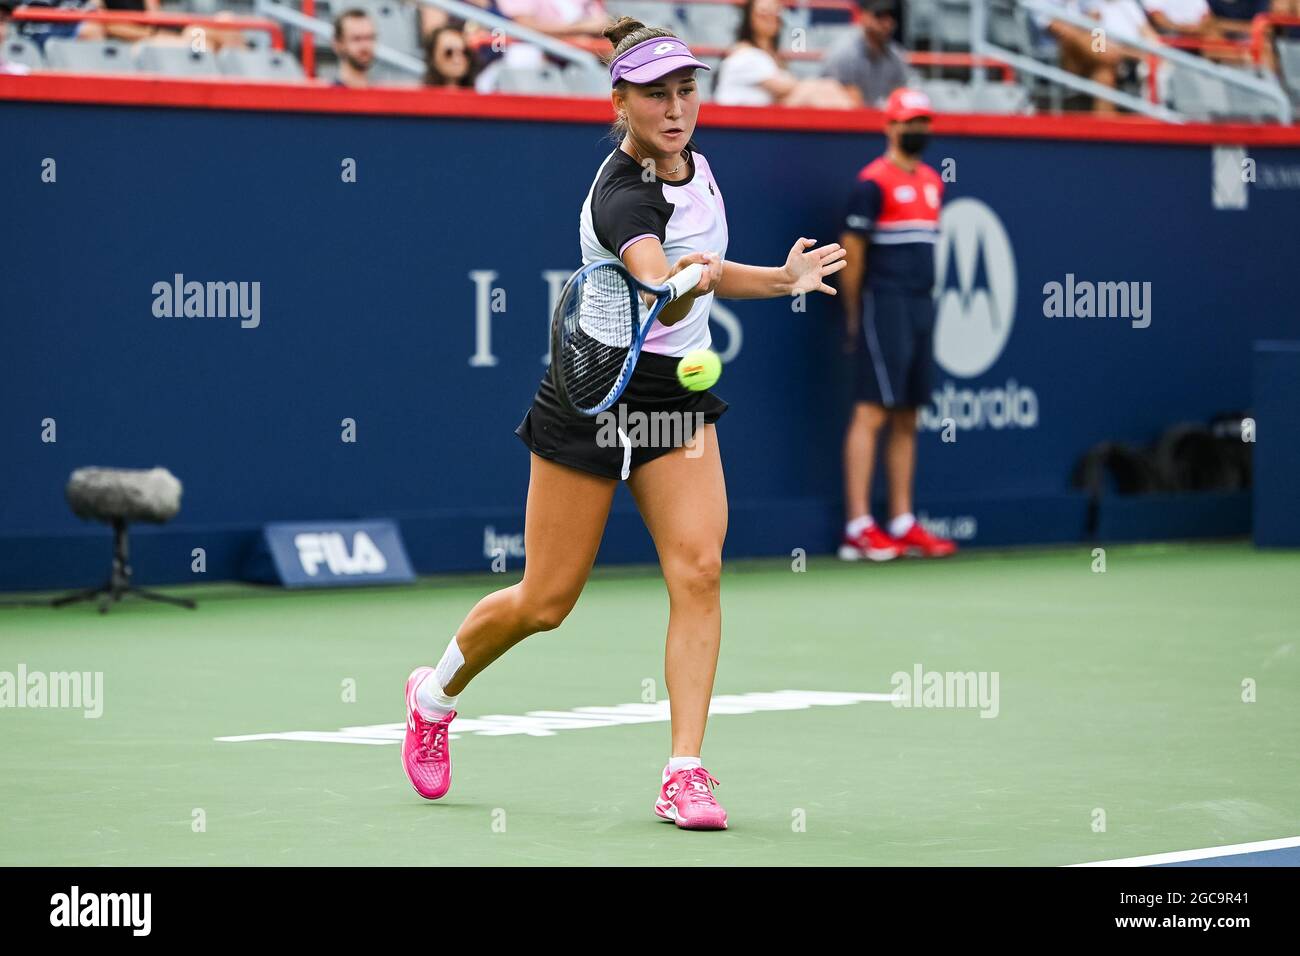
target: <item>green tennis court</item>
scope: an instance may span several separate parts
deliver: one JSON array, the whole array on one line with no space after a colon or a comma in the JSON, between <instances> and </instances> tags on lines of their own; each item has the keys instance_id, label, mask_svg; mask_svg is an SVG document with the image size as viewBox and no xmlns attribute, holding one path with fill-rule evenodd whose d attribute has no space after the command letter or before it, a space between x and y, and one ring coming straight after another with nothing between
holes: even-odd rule
<instances>
[{"instance_id":1,"label":"green tennis court","mask_svg":"<svg viewBox=\"0 0 1300 956\"><path fill-rule=\"evenodd\" d=\"M474 600L514 575L430 578L405 588L296 593L229 585L174 589L200 600L198 612L128 601L103 618L90 606L0 609L0 672L102 672L102 717L87 719L83 709L9 706L0 711L1 864L717 864L1054 865L1300 836L1296 753L1300 751L1300 554L1200 543L1107 548L1104 574L1087 548L970 554L949 561L865 567L814 558L801 573L780 561L730 562L723 578L724 640L713 715L704 754L732 823L725 833L689 833L657 820L651 811L668 746L668 723L658 718L667 598L655 568L599 569L563 627L527 640L480 677L460 699L465 728L453 745L455 784L445 801L424 803L403 777L396 740L406 673L435 658ZM975 672L998 692L981 706L895 707L893 674Z\"/></svg>"}]
</instances>

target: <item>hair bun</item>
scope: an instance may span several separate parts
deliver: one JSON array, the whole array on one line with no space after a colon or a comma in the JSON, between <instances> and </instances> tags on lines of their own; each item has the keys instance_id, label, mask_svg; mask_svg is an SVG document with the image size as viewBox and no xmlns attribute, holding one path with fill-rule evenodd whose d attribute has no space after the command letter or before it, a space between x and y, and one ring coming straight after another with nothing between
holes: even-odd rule
<instances>
[{"instance_id":1,"label":"hair bun","mask_svg":"<svg viewBox=\"0 0 1300 956\"><path fill-rule=\"evenodd\" d=\"M629 35L639 30L645 29L646 25L634 18L627 16L623 16L603 31L603 36L609 40L613 46L617 47L622 40Z\"/></svg>"}]
</instances>

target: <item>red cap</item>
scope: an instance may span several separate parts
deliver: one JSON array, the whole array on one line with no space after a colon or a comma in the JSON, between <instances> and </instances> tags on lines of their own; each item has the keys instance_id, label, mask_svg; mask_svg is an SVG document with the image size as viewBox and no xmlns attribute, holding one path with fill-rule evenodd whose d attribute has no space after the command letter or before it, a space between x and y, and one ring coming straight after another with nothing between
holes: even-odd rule
<instances>
[{"instance_id":1,"label":"red cap","mask_svg":"<svg viewBox=\"0 0 1300 956\"><path fill-rule=\"evenodd\" d=\"M891 93L888 99L885 111L887 120L893 122L902 122L920 117L933 118L933 110L928 96L922 91L906 88L898 88Z\"/></svg>"}]
</instances>

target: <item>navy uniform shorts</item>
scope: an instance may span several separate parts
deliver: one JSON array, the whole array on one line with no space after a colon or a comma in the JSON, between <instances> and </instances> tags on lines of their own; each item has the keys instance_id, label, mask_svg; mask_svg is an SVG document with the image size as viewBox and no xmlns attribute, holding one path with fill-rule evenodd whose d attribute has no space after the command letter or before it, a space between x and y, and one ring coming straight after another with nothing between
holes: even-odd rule
<instances>
[{"instance_id":1,"label":"navy uniform shorts","mask_svg":"<svg viewBox=\"0 0 1300 956\"><path fill-rule=\"evenodd\" d=\"M889 407L922 407L930 402L935 314L934 300L928 290L922 293L866 287L862 291L862 311L856 363L855 400Z\"/></svg>"}]
</instances>

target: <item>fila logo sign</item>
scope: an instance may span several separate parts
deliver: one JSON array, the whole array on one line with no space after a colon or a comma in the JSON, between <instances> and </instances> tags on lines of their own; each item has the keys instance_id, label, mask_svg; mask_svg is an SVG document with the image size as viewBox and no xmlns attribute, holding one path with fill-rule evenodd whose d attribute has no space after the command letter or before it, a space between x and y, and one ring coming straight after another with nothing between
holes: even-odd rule
<instances>
[{"instance_id":1,"label":"fila logo sign","mask_svg":"<svg viewBox=\"0 0 1300 956\"><path fill-rule=\"evenodd\" d=\"M337 532L315 533L304 533L295 536L294 541L302 568L310 576L317 575L322 564L327 566L329 573L337 575L382 574L387 568L387 562L382 553L364 531L359 531L353 536L352 551L350 555L344 536Z\"/></svg>"},{"instance_id":2,"label":"fila logo sign","mask_svg":"<svg viewBox=\"0 0 1300 956\"><path fill-rule=\"evenodd\" d=\"M247 573L251 579L279 583L286 587L313 587L407 582L415 579L396 523L387 519L356 522L271 523L264 527L262 545Z\"/></svg>"}]
</instances>

